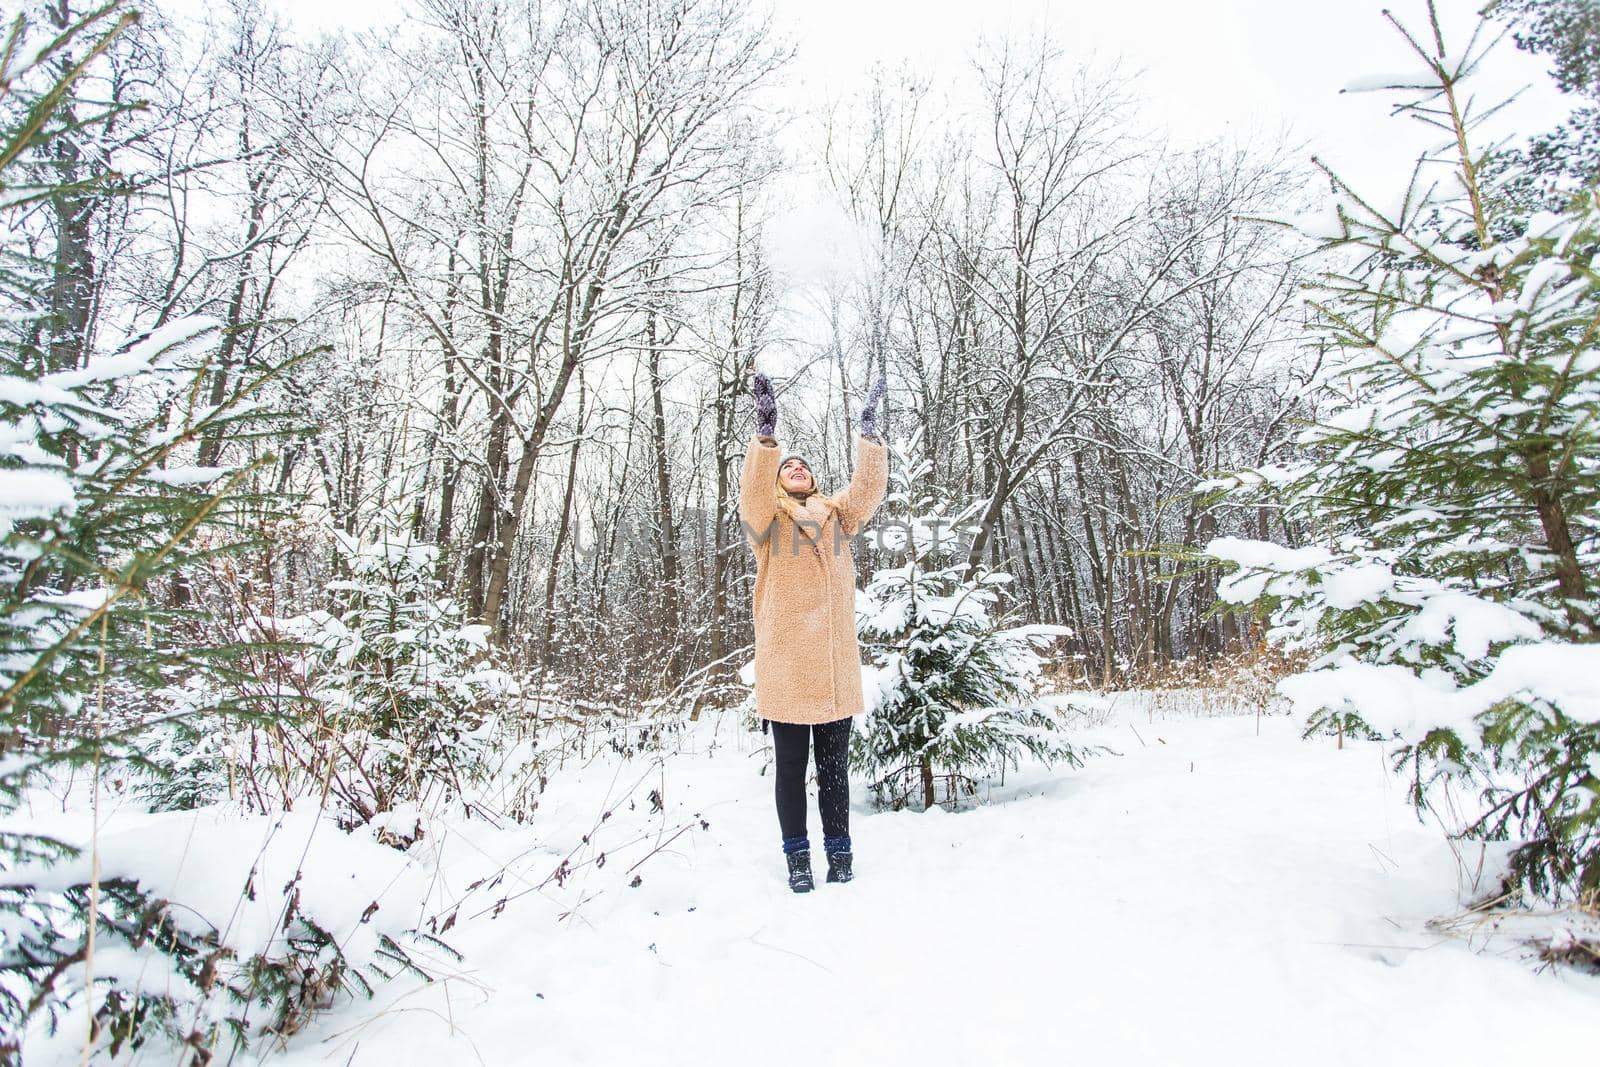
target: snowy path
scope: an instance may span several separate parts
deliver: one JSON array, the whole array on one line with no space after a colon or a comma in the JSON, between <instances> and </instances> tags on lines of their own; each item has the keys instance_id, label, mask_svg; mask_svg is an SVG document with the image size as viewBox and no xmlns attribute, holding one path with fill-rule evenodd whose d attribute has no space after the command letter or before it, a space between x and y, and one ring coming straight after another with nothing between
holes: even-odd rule
<instances>
[{"instance_id":1,"label":"snowy path","mask_svg":"<svg viewBox=\"0 0 1600 1067\"><path fill-rule=\"evenodd\" d=\"M711 829L687 834L643 867L643 885L627 888L625 851L556 891L514 899L497 919L462 921L448 939L468 955L460 977L425 988L404 981L318 1022L279 1063L428 1064L1152 1063L1505 1064L1575 1053L1600 1041L1600 979L1536 970L1515 944L1482 946L1428 932L1424 920L1457 911L1457 863L1436 830L1416 822L1375 746L1301 742L1287 720L1212 719L1139 717L1122 721L1086 733L1119 749L1079 770L1031 771L975 811L874 814L858 795L853 825L859 880L796 897L784 886L768 778L758 776L760 738L707 723L637 793L665 784L666 813L618 810L594 841L613 848L645 827L703 814ZM445 843L449 892L485 871L485 854L516 856L536 840L573 840L590 826L616 782L634 783L650 763L599 761L551 786L535 826L491 835L469 826ZM542 878L560 854L527 856L518 867ZM555 918L582 894L593 894L565 924Z\"/></svg>"}]
</instances>

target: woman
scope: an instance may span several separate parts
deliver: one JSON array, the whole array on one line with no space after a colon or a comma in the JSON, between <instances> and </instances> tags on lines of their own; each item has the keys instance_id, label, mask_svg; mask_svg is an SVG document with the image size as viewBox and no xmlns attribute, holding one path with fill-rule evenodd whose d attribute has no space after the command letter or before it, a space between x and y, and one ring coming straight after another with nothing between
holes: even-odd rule
<instances>
[{"instance_id":1,"label":"woman","mask_svg":"<svg viewBox=\"0 0 1600 1067\"><path fill-rule=\"evenodd\" d=\"M864 707L854 609L856 569L848 539L860 532L880 504L887 486L887 450L876 429L877 409L886 385L881 377L870 392L861 415L855 472L848 487L832 499L820 493L804 455L782 452L775 438L776 400L769 379L758 373L753 381L759 425L745 456L740 485L740 512L746 538L756 555L754 598L756 704L759 713L772 731L775 760L775 796L791 890L802 893L814 888L807 825L805 778L808 747L814 747L829 882L846 882L852 879L852 851L849 831L847 758L851 719Z\"/></svg>"}]
</instances>

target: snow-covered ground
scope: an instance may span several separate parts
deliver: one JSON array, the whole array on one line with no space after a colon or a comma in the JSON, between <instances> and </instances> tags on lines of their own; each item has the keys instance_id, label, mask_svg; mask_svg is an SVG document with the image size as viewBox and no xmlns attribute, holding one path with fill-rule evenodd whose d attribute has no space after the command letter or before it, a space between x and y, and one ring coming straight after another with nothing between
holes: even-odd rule
<instances>
[{"instance_id":1,"label":"snow-covered ground","mask_svg":"<svg viewBox=\"0 0 1600 1067\"><path fill-rule=\"evenodd\" d=\"M763 736L741 729L732 714L664 733L662 747L623 756L594 738L552 775L533 822L494 829L480 819L439 826L411 854L421 864L437 859L436 902L462 902L447 939L466 959L436 958L437 982L401 978L318 1019L271 1062L286 1065L584 1064L1063 1063L1511 1064L1570 1058L1600 1042L1600 979L1541 965L1517 938L1431 929L1427 920L1457 914L1473 889L1476 850L1458 857L1436 826L1417 822L1377 745L1301 739L1289 719L1210 716L1149 710L1149 700L1127 696L1082 738L1114 749L1081 769L1028 767L959 811L875 813L859 786L852 811L857 880L826 885L813 802L817 891L797 897L785 886ZM536 888L569 856L570 875Z\"/></svg>"}]
</instances>

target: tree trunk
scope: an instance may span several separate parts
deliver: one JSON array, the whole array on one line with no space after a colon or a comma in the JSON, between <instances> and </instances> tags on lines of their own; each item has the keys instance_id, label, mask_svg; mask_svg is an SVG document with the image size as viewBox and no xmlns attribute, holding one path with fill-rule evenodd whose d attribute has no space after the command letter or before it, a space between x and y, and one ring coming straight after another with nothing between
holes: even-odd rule
<instances>
[{"instance_id":1,"label":"tree trunk","mask_svg":"<svg viewBox=\"0 0 1600 1067\"><path fill-rule=\"evenodd\" d=\"M565 487L555 540L551 550L544 594L544 623L539 662L544 666L549 667L555 616L554 608L561 567L561 557L567 541L573 502L581 434L575 434L570 451ZM585 392L580 381L577 416L578 426L582 428Z\"/></svg>"},{"instance_id":2,"label":"tree trunk","mask_svg":"<svg viewBox=\"0 0 1600 1067\"><path fill-rule=\"evenodd\" d=\"M1565 609L1570 623L1592 631L1596 622L1579 607L1579 603L1587 598L1587 581L1578 559L1563 501L1550 487L1551 477L1547 451L1541 450L1524 455L1525 469L1531 483L1531 499L1540 521L1546 547L1555 558L1555 573L1560 591L1566 602Z\"/></svg>"},{"instance_id":3,"label":"tree trunk","mask_svg":"<svg viewBox=\"0 0 1600 1067\"><path fill-rule=\"evenodd\" d=\"M683 650L680 638L681 620L678 539L674 521L668 457L669 446L663 396L664 384L661 372L661 349L657 336L657 315L653 306L646 317L647 366L649 375L657 514L657 554L659 559L663 617L661 633L670 646L665 673L668 683L675 683L681 676Z\"/></svg>"}]
</instances>

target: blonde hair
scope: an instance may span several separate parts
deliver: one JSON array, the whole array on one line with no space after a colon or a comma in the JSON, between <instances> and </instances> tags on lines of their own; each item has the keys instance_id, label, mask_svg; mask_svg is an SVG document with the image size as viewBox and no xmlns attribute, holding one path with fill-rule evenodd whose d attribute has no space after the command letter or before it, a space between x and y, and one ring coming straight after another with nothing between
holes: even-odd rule
<instances>
[{"instance_id":1,"label":"blonde hair","mask_svg":"<svg viewBox=\"0 0 1600 1067\"><path fill-rule=\"evenodd\" d=\"M786 513L792 521L798 522L802 520L812 521L799 512L803 502L795 499L783 486L780 474L775 481L775 496L778 507ZM812 490L806 494L806 500L814 496L821 501L828 512L836 513L837 505L833 499L823 494L816 488L817 481L808 464L807 471L811 479Z\"/></svg>"}]
</instances>

